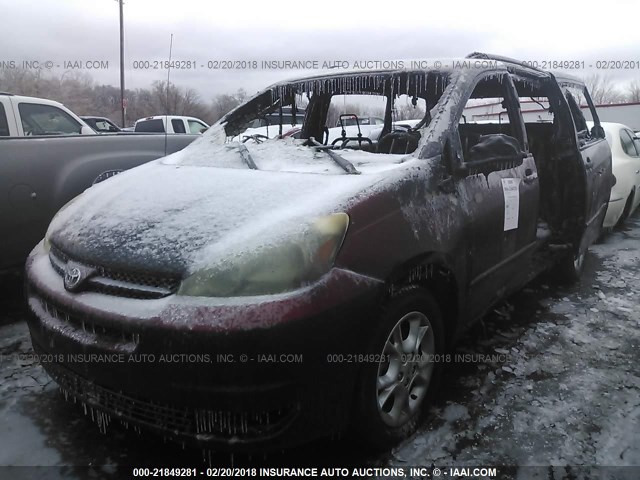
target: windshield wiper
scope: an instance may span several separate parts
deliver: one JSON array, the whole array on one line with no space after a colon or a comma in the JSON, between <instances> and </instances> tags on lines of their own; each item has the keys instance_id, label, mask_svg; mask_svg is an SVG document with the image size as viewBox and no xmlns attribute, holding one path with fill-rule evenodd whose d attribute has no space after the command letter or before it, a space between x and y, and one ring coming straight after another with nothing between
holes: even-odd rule
<instances>
[{"instance_id":1,"label":"windshield wiper","mask_svg":"<svg viewBox=\"0 0 640 480\"><path fill-rule=\"evenodd\" d=\"M335 163L339 165L345 171L350 174L360 174L361 172L356 169L353 164L343 157L337 153L333 151L331 146L328 146L316 141L314 137L310 137L309 140L317 149L321 151L325 151Z\"/></svg>"},{"instance_id":2,"label":"windshield wiper","mask_svg":"<svg viewBox=\"0 0 640 480\"><path fill-rule=\"evenodd\" d=\"M240 143L238 147L238 150L244 162L248 165L250 169L257 170L258 170L258 168L251 156L247 148L244 144Z\"/></svg>"}]
</instances>

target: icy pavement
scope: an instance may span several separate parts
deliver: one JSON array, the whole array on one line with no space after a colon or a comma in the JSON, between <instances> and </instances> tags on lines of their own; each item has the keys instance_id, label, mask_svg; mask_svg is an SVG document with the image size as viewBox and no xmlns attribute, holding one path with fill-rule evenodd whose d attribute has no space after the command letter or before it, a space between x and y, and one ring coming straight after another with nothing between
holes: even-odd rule
<instances>
[{"instance_id":1,"label":"icy pavement","mask_svg":"<svg viewBox=\"0 0 640 480\"><path fill-rule=\"evenodd\" d=\"M455 383L465 387L461 401L446 401L432 409L430 420L422 431L393 452L389 465L493 466L498 465L562 466L570 474L572 466L640 466L640 307L638 303L640 255L640 222L637 215L628 224L626 231L613 233L603 242L592 247L585 277L579 286L563 291L537 281L535 286L516 296L515 301L527 302L527 296L543 293L534 321L525 320L529 327L519 336L522 321L516 317L520 310L506 308L499 312L488 340L474 342L470 339L458 349L458 353L494 355L502 362L477 364L470 372L454 379ZM621 471L632 478L640 478L640 469ZM526 469L528 474L541 473L540 478L550 478L545 470ZM574 472L569 478L583 478ZM509 321L520 325L510 328Z\"/></svg>"},{"instance_id":2,"label":"icy pavement","mask_svg":"<svg viewBox=\"0 0 640 480\"><path fill-rule=\"evenodd\" d=\"M421 430L398 448L384 455L372 454L350 440L324 441L270 458L269 464L281 466L309 465L322 466L482 466L519 465L558 466L567 476L553 476L542 468L514 478L584 478L574 468L580 465L640 465L640 308L638 304L640 261L640 215L635 216L624 230L613 233L603 243L593 246L581 285L562 288L544 276L502 305L471 331L451 355L463 360L447 364L440 393ZM114 466L203 466L201 453L114 426L104 436L78 406L67 402L34 359L19 300L0 305L0 405L0 465L48 465L68 467L47 472L49 478L119 478ZM34 472L17 470L9 478L17 478L22 471L26 479ZM73 468L79 465L94 465L94 471ZM213 461L228 464L228 456Z\"/></svg>"}]
</instances>

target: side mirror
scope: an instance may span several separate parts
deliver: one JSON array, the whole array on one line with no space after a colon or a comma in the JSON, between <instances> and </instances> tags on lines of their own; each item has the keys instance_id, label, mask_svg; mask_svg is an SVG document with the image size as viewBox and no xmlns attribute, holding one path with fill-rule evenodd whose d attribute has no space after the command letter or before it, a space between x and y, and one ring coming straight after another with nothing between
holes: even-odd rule
<instances>
[{"instance_id":1,"label":"side mirror","mask_svg":"<svg viewBox=\"0 0 640 480\"><path fill-rule=\"evenodd\" d=\"M523 159L527 157L527 153L521 150L519 142L514 138L510 136L501 134L480 135L478 142L469 149L469 157L467 161L458 166L455 170L457 174L466 176L470 174L481 173L488 175L491 171L502 170L512 168L522 165Z\"/></svg>"},{"instance_id":2,"label":"side mirror","mask_svg":"<svg viewBox=\"0 0 640 480\"><path fill-rule=\"evenodd\" d=\"M604 128L600 125L594 125L591 130L591 136L594 138L605 138L605 133Z\"/></svg>"}]
</instances>

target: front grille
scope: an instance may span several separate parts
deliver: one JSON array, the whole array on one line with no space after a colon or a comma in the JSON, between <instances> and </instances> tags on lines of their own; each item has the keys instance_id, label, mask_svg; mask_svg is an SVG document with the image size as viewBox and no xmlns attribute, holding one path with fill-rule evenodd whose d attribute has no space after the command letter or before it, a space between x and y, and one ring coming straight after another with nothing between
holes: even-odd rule
<instances>
[{"instance_id":1,"label":"front grille","mask_svg":"<svg viewBox=\"0 0 640 480\"><path fill-rule=\"evenodd\" d=\"M57 273L64 277L67 264L71 262L93 269L96 273L86 280L83 286L83 291L93 291L109 295L120 296L131 298L151 299L164 297L176 292L180 282L180 278L176 276L164 276L141 272L123 272L84 262L74 259L54 245L50 246L49 258L52 266Z\"/></svg>"},{"instance_id":2,"label":"front grille","mask_svg":"<svg viewBox=\"0 0 640 480\"><path fill-rule=\"evenodd\" d=\"M108 424L112 416L123 422L158 430L170 436L187 436L203 441L227 440L231 438L245 440L257 439L271 436L281 431L293 421L299 410L299 404L295 403L281 409L238 412L223 410L196 409L189 407L173 406L145 399L131 397L97 385L72 373L64 367L54 363L46 363L45 367L47 371L60 387L66 398L70 397L81 402L85 407L85 414L87 405L105 412L107 416L101 416L101 422Z\"/></svg>"},{"instance_id":3,"label":"front grille","mask_svg":"<svg viewBox=\"0 0 640 480\"><path fill-rule=\"evenodd\" d=\"M125 343L134 345L138 345L140 338L139 334L110 326L106 326L89 318L84 318L54 304L41 297L34 297L40 304L43 310L52 318L63 324L78 330L95 335L99 338L114 343Z\"/></svg>"}]
</instances>

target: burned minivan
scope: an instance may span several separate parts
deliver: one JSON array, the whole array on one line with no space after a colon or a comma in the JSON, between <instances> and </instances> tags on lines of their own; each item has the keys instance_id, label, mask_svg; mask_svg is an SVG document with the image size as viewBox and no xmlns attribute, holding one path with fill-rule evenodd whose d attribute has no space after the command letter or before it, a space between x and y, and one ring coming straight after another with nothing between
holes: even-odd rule
<instances>
[{"instance_id":1,"label":"burned minivan","mask_svg":"<svg viewBox=\"0 0 640 480\"><path fill-rule=\"evenodd\" d=\"M282 449L333 433L352 432L373 446L385 448L410 435L417 428L444 366L438 359L490 307L551 266L572 280L579 276L588 247L599 235L612 183L611 154L587 90L578 79L557 76L508 59L475 54L466 59L440 62L437 69L335 72L272 85L225 116L198 140L184 150L99 183L62 208L52 222L45 238L31 253L26 268L31 335L35 352L50 354L44 367L68 397L83 404L101 426L118 421L211 450L246 451ZM332 100L355 95L384 105L383 123L364 130L356 112L332 109ZM548 121L524 122L519 100L533 99L547 106ZM475 117L469 107L491 99L501 106L498 122ZM261 118L277 119L277 137L242 133ZM396 118L401 96L421 114L411 122ZM589 130L578 105L584 100L591 108L595 126ZM331 140L330 128L340 129Z\"/></svg>"}]
</instances>

